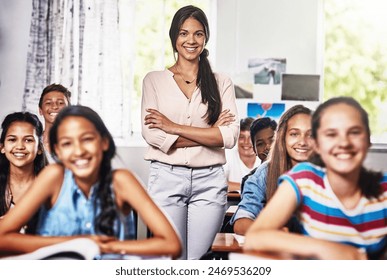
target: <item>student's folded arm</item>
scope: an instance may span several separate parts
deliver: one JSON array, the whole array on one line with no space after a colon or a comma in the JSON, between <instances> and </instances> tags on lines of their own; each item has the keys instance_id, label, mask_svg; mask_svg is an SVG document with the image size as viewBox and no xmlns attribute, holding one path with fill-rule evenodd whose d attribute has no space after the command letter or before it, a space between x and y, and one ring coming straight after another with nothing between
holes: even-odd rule
<instances>
[{"instance_id":1,"label":"student's folded arm","mask_svg":"<svg viewBox=\"0 0 387 280\"><path fill-rule=\"evenodd\" d=\"M266 197L266 169L263 165L257 168L257 169L245 182L241 196L241 200L238 205L238 209L231 219L231 224L233 224L234 231L238 234L244 235L253 222L259 214L265 205Z\"/></svg>"},{"instance_id":2,"label":"student's folded arm","mask_svg":"<svg viewBox=\"0 0 387 280\"><path fill-rule=\"evenodd\" d=\"M241 235L245 235L247 231L251 226L253 223L255 221L249 218L241 217L242 218L238 218L234 223L233 229L235 233Z\"/></svg>"},{"instance_id":3,"label":"student's folded arm","mask_svg":"<svg viewBox=\"0 0 387 280\"><path fill-rule=\"evenodd\" d=\"M331 259L364 259L366 255L354 247L347 245L309 237L298 234L290 233L281 230L294 212L299 202L294 188L289 181L283 180L275 194L262 211L256 220L247 232L244 247L244 251L265 251L277 253L285 253L304 258Z\"/></svg>"},{"instance_id":4,"label":"student's folded arm","mask_svg":"<svg viewBox=\"0 0 387 280\"><path fill-rule=\"evenodd\" d=\"M102 246L102 251L106 253L120 253L146 255L168 255L176 258L180 256L181 252L181 243L175 230L170 222L149 196L144 188L133 174L127 170L117 170L114 175L114 184L113 184L117 199L124 203L129 204L137 213L147 226L152 233L152 237L147 239L139 240L114 241L108 242Z\"/></svg>"},{"instance_id":5,"label":"student's folded arm","mask_svg":"<svg viewBox=\"0 0 387 280\"><path fill-rule=\"evenodd\" d=\"M248 232L246 238L243 250L248 252L255 251L265 251L275 253L290 255L290 258L317 259L326 260L336 260L340 259L347 260L363 260L367 259L366 253L356 247L340 243L314 238L308 236L276 230L263 230L254 238L259 238L259 243L256 247L251 244L252 239L251 236L252 233Z\"/></svg>"},{"instance_id":6,"label":"student's folded arm","mask_svg":"<svg viewBox=\"0 0 387 280\"><path fill-rule=\"evenodd\" d=\"M246 249L258 250L267 249L275 242L269 240L260 241L260 236L264 234L264 232L268 230L273 231L281 229L291 217L297 206L297 198L294 190L288 181L283 181L278 188L275 194L262 210L257 218L246 234ZM253 241L259 241L256 245Z\"/></svg>"},{"instance_id":7,"label":"student's folded arm","mask_svg":"<svg viewBox=\"0 0 387 280\"><path fill-rule=\"evenodd\" d=\"M48 205L52 202L51 199L61 186L63 178L63 167L55 164L46 167L41 171L31 187L27 191L17 204L4 216L0 223L0 251L4 253L25 253L33 251L41 247L50 245L70 239L65 237L44 237L18 233L20 229L26 224L42 205Z\"/></svg>"}]
</instances>

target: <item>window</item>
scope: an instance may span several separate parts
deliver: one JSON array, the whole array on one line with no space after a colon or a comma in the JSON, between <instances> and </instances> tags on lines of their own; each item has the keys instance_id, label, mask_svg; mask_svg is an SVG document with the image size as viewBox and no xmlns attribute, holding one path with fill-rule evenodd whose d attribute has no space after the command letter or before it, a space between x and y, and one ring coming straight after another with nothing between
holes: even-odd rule
<instances>
[{"instance_id":1,"label":"window","mask_svg":"<svg viewBox=\"0 0 387 280\"><path fill-rule=\"evenodd\" d=\"M353 97L362 104L369 114L373 144L383 143L387 144L387 63L387 54L385 50L387 45L387 18L385 14L387 7L387 2L380 0L363 1L359 0L344 0L340 1L330 0L324 0L325 22L325 51L324 96L325 100L331 97L341 95Z\"/></svg>"},{"instance_id":2,"label":"window","mask_svg":"<svg viewBox=\"0 0 387 280\"><path fill-rule=\"evenodd\" d=\"M169 37L169 29L172 18L176 11L181 7L192 4L192 1L183 0L139 0L135 1L127 0L125 1L120 1L120 31L123 68L124 84L124 90L129 95L131 132L132 135L139 135L141 131L141 107L142 81L147 72L155 70L160 70L173 64L174 58L172 48ZM203 9L210 21L210 8L211 0L195 1L194 5Z\"/></svg>"}]
</instances>

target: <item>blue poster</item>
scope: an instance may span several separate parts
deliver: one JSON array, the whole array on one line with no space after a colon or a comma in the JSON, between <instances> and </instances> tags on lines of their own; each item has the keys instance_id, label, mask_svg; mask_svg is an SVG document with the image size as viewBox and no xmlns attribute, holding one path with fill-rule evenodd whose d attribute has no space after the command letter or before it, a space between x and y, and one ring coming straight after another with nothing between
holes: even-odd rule
<instances>
[{"instance_id":1,"label":"blue poster","mask_svg":"<svg viewBox=\"0 0 387 280\"><path fill-rule=\"evenodd\" d=\"M247 116L250 117L256 118L265 117L269 117L273 119L278 120L281 116L285 110L285 104L283 103L248 103L247 106Z\"/></svg>"}]
</instances>

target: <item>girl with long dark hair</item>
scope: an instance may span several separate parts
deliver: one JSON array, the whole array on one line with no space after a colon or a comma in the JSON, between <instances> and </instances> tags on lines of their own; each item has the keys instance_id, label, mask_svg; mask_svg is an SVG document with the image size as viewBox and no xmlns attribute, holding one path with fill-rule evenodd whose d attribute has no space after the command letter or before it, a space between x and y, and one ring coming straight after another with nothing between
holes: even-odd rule
<instances>
[{"instance_id":1,"label":"girl with long dark hair","mask_svg":"<svg viewBox=\"0 0 387 280\"><path fill-rule=\"evenodd\" d=\"M60 164L52 164L48 166L39 174L30 190L26 193L24 199L8 214L3 219L0 230L0 250L10 252L29 252L45 246L57 243L84 235L90 237L99 244L102 253L153 255L169 255L176 258L180 253L180 242L173 228L167 219L153 202L137 179L130 171L122 169L112 170L111 164L116 148L112 137L99 115L90 108L82 106L70 106L63 109L56 118L50 130L50 149ZM133 208L153 233L153 237L145 240L128 240L128 229L127 218ZM25 223L39 208L41 208L36 231L40 236L29 236L18 234L19 227Z\"/></svg>"},{"instance_id":2,"label":"girl with long dark hair","mask_svg":"<svg viewBox=\"0 0 387 280\"><path fill-rule=\"evenodd\" d=\"M312 138L315 143L315 155L310 162L299 163L288 172L280 177L278 188L247 233L245 245L246 250L258 250L291 254L304 258L331 259L352 259L381 258L387 249L387 174L366 169L363 164L371 144L368 114L357 101L349 97L337 97L328 100L320 105L312 115ZM286 233L281 229L290 217L295 214L299 220L302 234Z\"/></svg>"},{"instance_id":3,"label":"girl with long dark hair","mask_svg":"<svg viewBox=\"0 0 387 280\"><path fill-rule=\"evenodd\" d=\"M42 142L43 128L42 124L36 115L28 112L17 112L9 114L5 117L1 125L2 131L0 138L0 218L7 213L9 209L19 202L24 195L26 191L30 188L39 172L43 169L47 162ZM34 232L34 221L33 219L25 229L29 232Z\"/></svg>"},{"instance_id":4,"label":"girl with long dark hair","mask_svg":"<svg viewBox=\"0 0 387 280\"><path fill-rule=\"evenodd\" d=\"M300 162L306 161L313 152L312 144L309 140L311 137L311 109L299 104L291 107L281 116L276 133L275 139L270 149L267 161L260 165L254 173L245 182L242 194L242 199L238 205L238 208L231 220L234 230L237 234L244 235L266 204L271 198L277 189L277 184L279 176L291 169L295 165ZM292 222L287 225L291 231L297 230L295 223Z\"/></svg>"}]
</instances>

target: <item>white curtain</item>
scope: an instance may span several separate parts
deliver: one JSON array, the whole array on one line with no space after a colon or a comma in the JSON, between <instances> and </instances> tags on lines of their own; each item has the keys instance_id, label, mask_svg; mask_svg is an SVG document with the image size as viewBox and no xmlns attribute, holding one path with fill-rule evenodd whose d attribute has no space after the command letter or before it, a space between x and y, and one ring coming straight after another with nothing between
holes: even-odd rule
<instances>
[{"instance_id":1,"label":"white curtain","mask_svg":"<svg viewBox=\"0 0 387 280\"><path fill-rule=\"evenodd\" d=\"M123 102L122 76L121 72L119 26L118 0L33 0L33 11L30 32L30 39L27 63L27 69L23 105L23 109L36 113L38 112L38 103L43 87L53 83L59 83L70 89L72 93L72 103L89 106L99 113L104 120L110 131L116 137L122 137L123 112L127 107Z\"/></svg>"}]
</instances>

